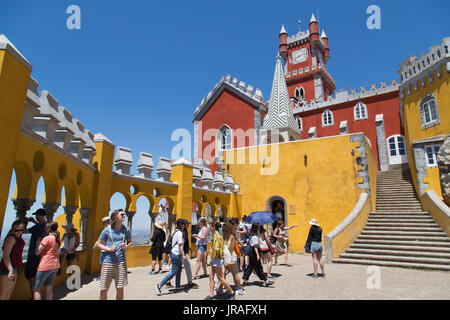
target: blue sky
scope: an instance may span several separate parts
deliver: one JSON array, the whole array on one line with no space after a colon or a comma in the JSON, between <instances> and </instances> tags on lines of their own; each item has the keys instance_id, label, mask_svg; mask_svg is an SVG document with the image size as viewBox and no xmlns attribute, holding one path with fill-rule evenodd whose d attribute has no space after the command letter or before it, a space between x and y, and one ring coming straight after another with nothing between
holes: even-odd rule
<instances>
[{"instance_id":1,"label":"blue sky","mask_svg":"<svg viewBox=\"0 0 450 320\"><path fill-rule=\"evenodd\" d=\"M0 12L0 33L4 33L33 66L32 76L40 83L39 90L48 90L92 132L101 132L116 145L132 148L135 164L141 151L153 154L156 166L158 156L170 157L174 143L170 139L172 131L178 128L193 129L192 119L195 108L222 76L229 74L262 90L264 97L269 98L278 46L278 35L283 23L290 36L298 31L297 19L302 19L301 29L306 29L313 10L328 37L331 57L328 63L328 70L335 80L338 88L355 88L397 78L400 63L409 55L418 56L449 34L450 22L448 15L450 4L449 0L411 1L338 1L248 1L172 1L168 2L142 1L81 0L35 1L16 0L3 3ZM81 30L70 30L66 28L67 7L74 4L81 8ZM370 30L366 27L367 7L374 4L381 8L381 30Z\"/></svg>"}]
</instances>

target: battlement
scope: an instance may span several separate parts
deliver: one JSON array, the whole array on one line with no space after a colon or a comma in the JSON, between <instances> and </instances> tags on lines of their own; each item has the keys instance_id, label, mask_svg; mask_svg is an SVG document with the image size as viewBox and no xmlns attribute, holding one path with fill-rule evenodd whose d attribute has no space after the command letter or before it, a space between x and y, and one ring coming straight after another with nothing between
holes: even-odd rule
<instances>
[{"instance_id":1,"label":"battlement","mask_svg":"<svg viewBox=\"0 0 450 320\"><path fill-rule=\"evenodd\" d=\"M194 166L189 160L182 158L172 160L162 157L159 158L156 168L157 178L153 179L151 176L154 166L152 154L141 152L137 164L137 171L140 173L136 176L131 174L131 168L133 164L132 150L118 145L114 160L114 164L116 168L114 175L117 177L123 177L128 178L132 177L141 180L145 180L157 184L172 185L176 187L177 183L171 181L172 167L180 165L184 165L192 168L193 174L193 187L199 189L213 192L230 193L234 185L231 175L220 172L216 172L213 174L209 168L205 167ZM199 186L201 182L202 187Z\"/></svg>"},{"instance_id":2,"label":"battlement","mask_svg":"<svg viewBox=\"0 0 450 320\"><path fill-rule=\"evenodd\" d=\"M243 81L241 81L236 78L232 78L231 75L225 75L227 76L221 78L221 79L207 95L207 96L203 98L201 102L196 108L194 113L194 117L200 113L203 108L208 102L211 98L222 85L227 85L237 90L251 99L258 103L267 104L263 97L262 92L259 88L254 89L254 86L247 84Z\"/></svg>"},{"instance_id":3,"label":"battlement","mask_svg":"<svg viewBox=\"0 0 450 320\"><path fill-rule=\"evenodd\" d=\"M401 83L403 84L414 78L419 75L432 70L435 66L441 62L450 58L450 53L449 49L450 45L450 37L445 37L447 38L442 39L440 45L434 45L430 48L429 52L422 53L422 55L418 58L414 56L410 56L401 63L399 72L400 76ZM450 69L450 63L447 61L447 73Z\"/></svg>"},{"instance_id":4,"label":"battlement","mask_svg":"<svg viewBox=\"0 0 450 320\"><path fill-rule=\"evenodd\" d=\"M299 31L297 34L290 36L287 37L287 45L295 45L300 43L304 41L309 39L310 34L309 30L305 30L307 31Z\"/></svg>"},{"instance_id":5,"label":"battlement","mask_svg":"<svg viewBox=\"0 0 450 320\"><path fill-rule=\"evenodd\" d=\"M312 100L308 102L303 101L296 104L295 108L293 109L293 113L295 114L307 111L328 107L339 104L345 102L356 100L395 91L399 89L398 78L390 81L389 85L387 81L371 85L370 84L370 88L366 86L362 87L358 90L359 89L353 89L348 92L348 89L342 89L336 92L334 96L328 97L326 101L319 99Z\"/></svg>"},{"instance_id":6,"label":"battlement","mask_svg":"<svg viewBox=\"0 0 450 320\"><path fill-rule=\"evenodd\" d=\"M94 139L94 134L84 127L80 120L73 117L69 110L62 106L60 106L58 100L49 92L43 89L39 95L38 90L39 83L31 77L29 82L22 121L22 129L27 132L32 132L46 140L66 155L70 156L82 161L92 167L92 160L96 150Z\"/></svg>"}]
</instances>

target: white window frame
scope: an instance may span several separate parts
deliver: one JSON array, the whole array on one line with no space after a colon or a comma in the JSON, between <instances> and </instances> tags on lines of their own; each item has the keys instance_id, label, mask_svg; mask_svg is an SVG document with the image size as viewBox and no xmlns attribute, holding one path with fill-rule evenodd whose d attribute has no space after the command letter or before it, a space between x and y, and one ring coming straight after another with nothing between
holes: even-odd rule
<instances>
[{"instance_id":1,"label":"white window frame","mask_svg":"<svg viewBox=\"0 0 450 320\"><path fill-rule=\"evenodd\" d=\"M233 148L233 132L231 128L227 125L225 124L221 126L217 133L216 138L216 148L215 152L216 156L218 155L220 151L228 150ZM230 142L227 144L225 144L225 148L222 146L224 146L222 142L223 134L223 133L225 130L229 130L230 134Z\"/></svg>"},{"instance_id":2,"label":"white window frame","mask_svg":"<svg viewBox=\"0 0 450 320\"><path fill-rule=\"evenodd\" d=\"M419 106L419 110L420 118L422 129L423 130L436 125L440 123L437 102L436 98L431 94L426 94L421 100ZM434 112L435 118L433 118L433 110L434 108ZM428 116L430 120L428 122L427 120L427 116Z\"/></svg>"},{"instance_id":3,"label":"white window frame","mask_svg":"<svg viewBox=\"0 0 450 320\"><path fill-rule=\"evenodd\" d=\"M428 144L430 145L425 145L424 147L426 159L426 163L428 168L436 168L438 167L437 162L437 155L439 152L441 145L442 144ZM431 151L431 157L430 159L429 151ZM430 162L431 159L431 164ZM437 151L436 149L437 147Z\"/></svg>"},{"instance_id":4,"label":"white window frame","mask_svg":"<svg viewBox=\"0 0 450 320\"><path fill-rule=\"evenodd\" d=\"M328 109L326 109L322 114L322 127L334 126L334 117L332 111ZM325 121L325 117L330 118L326 121ZM328 121L329 119L330 123L329 124Z\"/></svg>"},{"instance_id":5,"label":"white window frame","mask_svg":"<svg viewBox=\"0 0 450 320\"><path fill-rule=\"evenodd\" d=\"M361 102L359 102L355 105L354 110L354 120L357 121L361 120L368 119L368 113L367 108L365 104ZM364 116L362 116L362 111L364 112ZM359 116L358 118L358 114L359 112Z\"/></svg>"}]
</instances>

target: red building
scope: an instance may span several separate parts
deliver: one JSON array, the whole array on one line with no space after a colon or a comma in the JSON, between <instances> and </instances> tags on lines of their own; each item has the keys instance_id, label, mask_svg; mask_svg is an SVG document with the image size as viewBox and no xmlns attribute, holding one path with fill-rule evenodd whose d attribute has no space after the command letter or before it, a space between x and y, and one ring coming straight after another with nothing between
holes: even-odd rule
<instances>
[{"instance_id":1,"label":"red building","mask_svg":"<svg viewBox=\"0 0 450 320\"><path fill-rule=\"evenodd\" d=\"M407 162L404 136L400 120L399 97L399 87L397 80L363 87L359 90L336 90L336 84L326 68L330 55L327 36L323 30L320 36L318 23L312 14L308 30L289 36L283 26L279 35L279 55L284 59L284 75L293 115L297 121L300 132L300 139L310 139L344 134L364 132L378 161L379 169L387 170L389 165ZM263 99L261 91L228 76L220 81L197 108L194 114L195 154L196 163L204 163L214 171L219 170L218 155L219 150L253 145L264 142L259 139L259 132L262 128L269 103Z\"/></svg>"}]
</instances>

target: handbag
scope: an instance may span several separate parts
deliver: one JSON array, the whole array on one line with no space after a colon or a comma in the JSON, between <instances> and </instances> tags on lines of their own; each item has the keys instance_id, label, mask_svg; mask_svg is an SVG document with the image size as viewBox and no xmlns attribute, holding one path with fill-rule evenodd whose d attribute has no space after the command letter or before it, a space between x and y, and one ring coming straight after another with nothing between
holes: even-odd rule
<instances>
[{"instance_id":1,"label":"handbag","mask_svg":"<svg viewBox=\"0 0 450 320\"><path fill-rule=\"evenodd\" d=\"M225 265L229 265L233 263L232 260L232 256L227 246L225 244L224 247L223 251L224 255L224 263Z\"/></svg>"},{"instance_id":2,"label":"handbag","mask_svg":"<svg viewBox=\"0 0 450 320\"><path fill-rule=\"evenodd\" d=\"M269 250L271 255L274 255L276 251L275 250L272 246L269 246Z\"/></svg>"}]
</instances>

